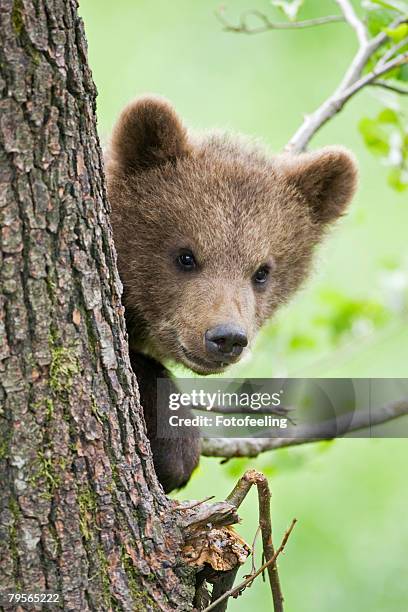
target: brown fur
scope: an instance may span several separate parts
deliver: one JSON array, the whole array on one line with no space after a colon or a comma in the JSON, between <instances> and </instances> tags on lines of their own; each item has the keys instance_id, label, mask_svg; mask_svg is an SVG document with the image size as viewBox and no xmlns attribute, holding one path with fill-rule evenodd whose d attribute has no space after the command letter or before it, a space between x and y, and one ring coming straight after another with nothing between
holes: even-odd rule
<instances>
[{"instance_id":1,"label":"brown fur","mask_svg":"<svg viewBox=\"0 0 408 612\"><path fill-rule=\"evenodd\" d=\"M349 153L340 147L329 147L310 154L269 156L258 146L240 137L211 133L200 137L188 134L170 105L159 98L140 98L124 110L114 130L107 166L108 186L112 209L112 222L120 275L124 286L124 299L131 350L148 354L160 362L170 358L202 374L222 371L225 364L212 362L205 353L204 335L207 330L224 322L233 322L245 330L250 346L258 330L280 305L286 301L308 275L314 247L321 239L328 225L343 213L355 190L357 173L355 163ZM175 261L180 248L194 252L198 265L197 270L187 273L176 268ZM268 280L262 288L256 288L251 279L258 268L266 263L270 269Z\"/></svg>"}]
</instances>

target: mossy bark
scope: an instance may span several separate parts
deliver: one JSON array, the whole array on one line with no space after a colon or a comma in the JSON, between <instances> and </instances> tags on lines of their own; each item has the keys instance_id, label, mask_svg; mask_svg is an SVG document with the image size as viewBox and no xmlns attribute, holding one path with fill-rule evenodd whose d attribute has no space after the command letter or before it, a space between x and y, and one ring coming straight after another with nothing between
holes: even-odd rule
<instances>
[{"instance_id":1,"label":"mossy bark","mask_svg":"<svg viewBox=\"0 0 408 612\"><path fill-rule=\"evenodd\" d=\"M144 433L135 378L130 370L114 251L109 223L101 152L96 131L95 89L87 63L85 37L75 0L0 0L0 460L0 590L49 591L60 594L60 606L66 610L188 610L193 597L190 572L176 561L182 539L169 505L155 477L149 446Z\"/></svg>"}]
</instances>

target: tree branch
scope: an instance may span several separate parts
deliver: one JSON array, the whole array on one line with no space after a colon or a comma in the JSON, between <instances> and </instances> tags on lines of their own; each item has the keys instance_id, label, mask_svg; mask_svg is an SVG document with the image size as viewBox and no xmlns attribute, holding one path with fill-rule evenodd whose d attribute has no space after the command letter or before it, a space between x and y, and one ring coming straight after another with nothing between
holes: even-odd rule
<instances>
[{"instance_id":1,"label":"tree branch","mask_svg":"<svg viewBox=\"0 0 408 612\"><path fill-rule=\"evenodd\" d=\"M364 87L365 85L370 84L379 77L404 64L408 63L408 50L406 52L396 57L381 65L377 64L375 68L369 73L360 79L348 88L344 93L344 97L345 99L343 103L349 99L353 95L358 91Z\"/></svg>"},{"instance_id":2,"label":"tree branch","mask_svg":"<svg viewBox=\"0 0 408 612\"><path fill-rule=\"evenodd\" d=\"M273 30L280 30L303 29L333 23L344 22L344 18L340 15L332 15L305 20L298 21L278 22L273 22L264 14L260 11L254 10L245 11L241 16L239 24L235 26L227 21L224 16L223 10L216 11L216 16L224 27L224 31L231 32L249 34L257 34ZM259 27L249 27L247 21L249 17L254 17L260 21L263 25Z\"/></svg>"},{"instance_id":3,"label":"tree branch","mask_svg":"<svg viewBox=\"0 0 408 612\"><path fill-rule=\"evenodd\" d=\"M408 52L394 58L381 65L377 64L374 70L360 78L358 78L375 49L382 45L386 39L382 35L370 41L367 46L360 49L357 53L339 88L313 113L305 117L304 122L286 146L286 151L296 153L305 150L311 139L320 128L336 114L342 109L348 100L364 87L372 83L379 77L389 72L393 69L403 64L408 63Z\"/></svg>"},{"instance_id":4,"label":"tree branch","mask_svg":"<svg viewBox=\"0 0 408 612\"><path fill-rule=\"evenodd\" d=\"M335 0L339 6L343 14L345 19L355 31L359 42L361 46L366 45L367 41L367 32L364 24L358 17L350 1L351 0Z\"/></svg>"},{"instance_id":5,"label":"tree branch","mask_svg":"<svg viewBox=\"0 0 408 612\"><path fill-rule=\"evenodd\" d=\"M355 31L359 42L359 47L340 84L331 96L315 111L311 114L306 116L303 123L291 139L285 149L289 152L298 153L306 149L311 139L321 127L343 108L347 101L365 86L370 84L380 76L387 73L394 68L408 61L408 54L405 53L393 59L386 57L387 53L379 61L373 70L362 78L361 76L373 54L390 38L385 32L381 32L373 38L368 40L365 26L357 16L349 0L336 0L343 12L344 17ZM408 20L405 18L398 18L390 27L392 29ZM395 45L390 51L391 57L404 45Z\"/></svg>"},{"instance_id":6,"label":"tree branch","mask_svg":"<svg viewBox=\"0 0 408 612\"><path fill-rule=\"evenodd\" d=\"M392 91L401 95L408 95L408 88L401 87L395 84L389 82L385 80L376 80L371 83L370 86L373 86L380 87L387 90Z\"/></svg>"},{"instance_id":7,"label":"tree branch","mask_svg":"<svg viewBox=\"0 0 408 612\"><path fill-rule=\"evenodd\" d=\"M408 45L408 37L406 37L398 43L394 45L387 51L384 54L379 60L377 65L380 66L382 65L392 58L396 53L407 45Z\"/></svg>"},{"instance_id":8,"label":"tree branch","mask_svg":"<svg viewBox=\"0 0 408 612\"><path fill-rule=\"evenodd\" d=\"M408 62L408 51L394 58L393 56L400 51L408 42L407 38L391 47L377 63L374 69L367 74L362 75L373 55L389 38L387 33L381 32L373 38L369 39L365 24L358 16L353 7L351 0L335 0L343 15L332 15L301 21L273 22L262 12L255 10L247 11L242 14L239 25L234 26L225 19L222 9L215 14L223 25L226 31L254 34L271 30L278 30L297 29L337 22L347 22L355 32L359 45L356 53L340 83L331 96L327 99L311 114L305 116L303 123L295 133L285 148L286 152L299 153L306 149L311 139L322 126L341 110L350 98L367 85L384 86L378 82L378 77L387 73L396 67ZM257 18L263 24L259 27L249 28L247 21L250 16ZM391 30L403 23L407 23L407 17L400 17L389 26ZM392 90L405 95L405 90L393 86Z\"/></svg>"},{"instance_id":9,"label":"tree branch","mask_svg":"<svg viewBox=\"0 0 408 612\"><path fill-rule=\"evenodd\" d=\"M225 438L203 439L202 454L208 456L228 458L239 457L254 457L265 451L324 440L333 439L340 432L346 433L373 427L393 420L402 416L408 416L408 399L392 402L372 413L370 410L356 412L349 423L350 414L346 414L334 419L315 425L301 425L288 429L288 436L284 438ZM291 430L294 435L290 437Z\"/></svg>"}]
</instances>

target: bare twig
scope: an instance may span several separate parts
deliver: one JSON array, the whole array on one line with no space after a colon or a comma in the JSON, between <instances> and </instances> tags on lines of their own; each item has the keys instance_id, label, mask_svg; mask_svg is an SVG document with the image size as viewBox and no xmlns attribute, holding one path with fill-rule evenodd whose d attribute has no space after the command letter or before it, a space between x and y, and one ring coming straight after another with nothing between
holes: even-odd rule
<instances>
[{"instance_id":1,"label":"bare twig","mask_svg":"<svg viewBox=\"0 0 408 612\"><path fill-rule=\"evenodd\" d=\"M340 83L332 95L321 104L313 113L306 115L303 122L284 149L289 152L298 153L304 151L317 131L342 109L349 99L366 86L378 82L378 78L403 64L408 62L408 51L394 57L407 43L405 39L391 47L377 63L373 70L363 76L363 72L377 50L389 40L387 32L381 32L370 40L364 22L359 18L353 7L351 0L335 0L342 12L340 16L333 15L304 21L272 22L264 13L255 10L243 13L239 24L235 26L229 23L225 18L222 10L217 13L218 19L223 23L225 30L250 34L254 34L270 30L303 28L341 21L347 22L355 32L359 44L358 49ZM249 27L247 21L250 16L257 18L263 25L253 28ZM400 17L389 26L391 30L408 21L406 17ZM406 93L403 89L397 93ZM398 91L394 86L393 91Z\"/></svg>"},{"instance_id":2,"label":"bare twig","mask_svg":"<svg viewBox=\"0 0 408 612\"><path fill-rule=\"evenodd\" d=\"M373 86L380 87L387 90L392 91L401 95L408 95L408 88L405 88L394 83L391 83L385 80L376 80L371 83L370 86Z\"/></svg>"},{"instance_id":3,"label":"bare twig","mask_svg":"<svg viewBox=\"0 0 408 612\"><path fill-rule=\"evenodd\" d=\"M389 60L399 51L408 45L408 37L406 37L398 43L394 45L387 51L384 54L379 60L377 66L380 66L384 64Z\"/></svg>"},{"instance_id":4,"label":"bare twig","mask_svg":"<svg viewBox=\"0 0 408 612\"><path fill-rule=\"evenodd\" d=\"M283 552L289 537L297 521L294 518L289 528L285 533L281 543L279 547L274 554L272 558L267 561L253 574L252 574L237 586L224 593L219 599L211 603L203 612L209 612L215 609L220 602L230 597L239 594L243 589L252 584L254 580L268 568L268 566L276 562L277 557Z\"/></svg>"},{"instance_id":5,"label":"bare twig","mask_svg":"<svg viewBox=\"0 0 408 612\"><path fill-rule=\"evenodd\" d=\"M172 508L171 512L178 511L187 511L195 508L198 506L207 502L215 497L214 495L211 495L199 501L194 502L190 504L186 505L179 504L173 508Z\"/></svg>"},{"instance_id":6,"label":"bare twig","mask_svg":"<svg viewBox=\"0 0 408 612\"><path fill-rule=\"evenodd\" d=\"M334 94L330 97L313 113L307 116L302 125L297 131L288 144L286 150L292 152L301 152L306 148L311 139L321 127L343 108L346 102L359 91L364 87L375 81L378 77L383 75L395 68L408 62L408 52L405 53L392 59L380 66L377 65L371 72L356 80L353 80L354 75L346 76L342 84ZM359 62L359 67L354 66L353 71L361 73L363 65L360 69L361 62ZM343 86L347 83L347 87Z\"/></svg>"},{"instance_id":7,"label":"bare twig","mask_svg":"<svg viewBox=\"0 0 408 612\"><path fill-rule=\"evenodd\" d=\"M257 34L273 30L279 30L302 29L333 23L344 22L344 18L340 15L332 15L305 20L298 21L278 22L271 21L265 14L260 11L254 10L245 11L241 16L240 21L238 25L234 25L227 21L222 10L218 10L215 15L224 27L224 31L248 34ZM257 19L263 24L258 27L250 27L247 22L252 16Z\"/></svg>"},{"instance_id":8,"label":"bare twig","mask_svg":"<svg viewBox=\"0 0 408 612\"><path fill-rule=\"evenodd\" d=\"M259 525L262 533L263 551L266 562L269 562L275 553L272 538L272 523L270 509L270 504L271 496L267 479L263 474L254 469L250 469L243 475L226 500L238 509L250 489L253 485L257 485L259 512ZM283 599L277 567L275 563L271 563L268 567L268 574L273 600L275 612L283 612Z\"/></svg>"},{"instance_id":9,"label":"bare twig","mask_svg":"<svg viewBox=\"0 0 408 612\"><path fill-rule=\"evenodd\" d=\"M332 95L325 101L311 114L306 116L302 124L291 139L286 147L287 151L296 153L305 150L311 139L321 127L343 108L347 101L365 86L369 85L381 76L396 67L408 61L408 54L405 53L397 57L378 62L374 69L369 73L361 77L364 69L373 55L389 38L384 31L368 41L357 22L359 21L357 17L353 18L349 11L347 19L349 23L353 22L353 27L357 34L359 42L359 47L340 84ZM389 27L392 29L405 22L407 18L399 18ZM351 7L350 1L338 0L338 4L343 6L343 10Z\"/></svg>"},{"instance_id":10,"label":"bare twig","mask_svg":"<svg viewBox=\"0 0 408 612\"><path fill-rule=\"evenodd\" d=\"M251 549L251 573L253 573L256 571L255 564L255 548L257 539L261 529L260 525L258 525L255 534L252 544Z\"/></svg>"},{"instance_id":11,"label":"bare twig","mask_svg":"<svg viewBox=\"0 0 408 612\"><path fill-rule=\"evenodd\" d=\"M358 17L354 9L350 0L335 0L339 6L343 14L345 19L355 31L360 44L361 45L365 45L367 42L367 33L366 28L362 21Z\"/></svg>"},{"instance_id":12,"label":"bare twig","mask_svg":"<svg viewBox=\"0 0 408 612\"><path fill-rule=\"evenodd\" d=\"M343 103L349 99L349 98L366 85L370 84L379 77L389 72L395 68L408 63L408 51L398 56L379 66L378 63L372 71L360 79L348 88L343 94L345 99Z\"/></svg>"},{"instance_id":13,"label":"bare twig","mask_svg":"<svg viewBox=\"0 0 408 612\"><path fill-rule=\"evenodd\" d=\"M292 429L292 438L288 429L288 437L282 438L225 438L203 439L202 454L206 456L213 456L226 458L239 457L254 457L265 451L324 440L329 440L335 437L335 432L351 432L373 427L390 421L400 417L408 415L408 398L398 401L392 402L374 412L366 411L359 411L353 414L350 422L350 415L346 414L338 418L315 425L299 426Z\"/></svg>"}]
</instances>

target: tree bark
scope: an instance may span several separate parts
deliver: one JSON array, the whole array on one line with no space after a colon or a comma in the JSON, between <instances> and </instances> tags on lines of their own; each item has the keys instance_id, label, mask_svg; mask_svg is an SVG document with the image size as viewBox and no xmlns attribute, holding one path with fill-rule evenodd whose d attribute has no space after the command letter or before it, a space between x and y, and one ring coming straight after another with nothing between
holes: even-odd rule
<instances>
[{"instance_id":1,"label":"tree bark","mask_svg":"<svg viewBox=\"0 0 408 612\"><path fill-rule=\"evenodd\" d=\"M49 591L60 594L60 606L65 610L189 610L194 593L192 572L176 560L182 538L169 504L154 474L150 448L144 432L135 378L130 370L118 276L109 222L101 151L96 131L95 106L96 92L87 63L85 37L75 0L0 0L0 372L0 591Z\"/></svg>"}]
</instances>

